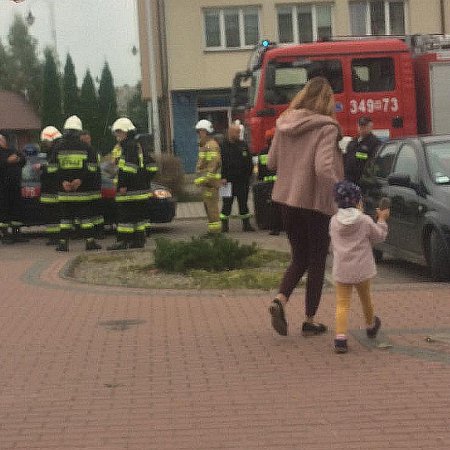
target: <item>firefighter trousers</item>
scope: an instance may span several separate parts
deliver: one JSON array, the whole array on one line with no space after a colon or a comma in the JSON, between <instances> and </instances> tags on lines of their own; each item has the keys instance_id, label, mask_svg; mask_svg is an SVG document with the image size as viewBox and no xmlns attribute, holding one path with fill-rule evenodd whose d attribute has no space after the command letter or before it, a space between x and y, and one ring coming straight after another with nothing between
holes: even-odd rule
<instances>
[{"instance_id":1,"label":"firefighter trousers","mask_svg":"<svg viewBox=\"0 0 450 450\"><path fill-rule=\"evenodd\" d=\"M208 225L208 232L213 233L221 233L221 225L219 207L219 189L214 187L205 187L202 192L202 196L205 210L207 215Z\"/></svg>"},{"instance_id":2,"label":"firefighter trousers","mask_svg":"<svg viewBox=\"0 0 450 450\"><path fill-rule=\"evenodd\" d=\"M237 199L239 210L239 219L249 219L251 215L249 214L248 203L249 188L249 184L245 182L244 183L234 182L232 184L232 197L223 197L223 203L220 218L226 221L231 214L232 206L235 196Z\"/></svg>"},{"instance_id":3,"label":"firefighter trousers","mask_svg":"<svg viewBox=\"0 0 450 450\"><path fill-rule=\"evenodd\" d=\"M72 231L79 225L83 237L87 239L94 238L95 234L94 231L96 224L101 218L96 213L96 201L64 201L60 200L58 204L60 212L60 239L68 240Z\"/></svg>"},{"instance_id":4,"label":"firefighter trousers","mask_svg":"<svg viewBox=\"0 0 450 450\"><path fill-rule=\"evenodd\" d=\"M124 241L128 242L136 240L141 240L149 226L148 209L148 200L135 200L129 201L116 202L117 235L117 241Z\"/></svg>"},{"instance_id":5,"label":"firefighter trousers","mask_svg":"<svg viewBox=\"0 0 450 450\"><path fill-rule=\"evenodd\" d=\"M22 202L20 181L16 183L12 182L10 183L0 183L0 228L4 230L10 226L13 227L18 227L22 225L21 221L22 211Z\"/></svg>"}]
</instances>

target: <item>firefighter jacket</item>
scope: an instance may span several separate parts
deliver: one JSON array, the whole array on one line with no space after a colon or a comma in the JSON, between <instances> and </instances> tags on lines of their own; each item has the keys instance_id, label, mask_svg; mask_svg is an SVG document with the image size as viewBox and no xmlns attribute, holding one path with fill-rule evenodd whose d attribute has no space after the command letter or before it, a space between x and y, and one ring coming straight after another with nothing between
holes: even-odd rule
<instances>
[{"instance_id":1,"label":"firefighter jacket","mask_svg":"<svg viewBox=\"0 0 450 450\"><path fill-rule=\"evenodd\" d=\"M199 147L198 159L196 168L197 178L193 181L196 185L207 188L219 188L221 184L221 167L222 163L220 149L219 145L216 140L210 138L205 145Z\"/></svg>"},{"instance_id":2,"label":"firefighter jacket","mask_svg":"<svg viewBox=\"0 0 450 450\"><path fill-rule=\"evenodd\" d=\"M351 140L347 146L346 152L344 155L344 167L345 179L354 183L359 184L362 175L367 162L373 158L381 142L373 133L369 133L368 135L361 139L357 137Z\"/></svg>"},{"instance_id":3,"label":"firefighter jacket","mask_svg":"<svg viewBox=\"0 0 450 450\"><path fill-rule=\"evenodd\" d=\"M148 152L143 151L142 146L135 140L135 132L129 132L126 138L120 144L120 150L115 146L115 151L118 156L118 169L117 188L127 188L126 194L116 194L116 201L120 202L146 200L151 196L151 180L158 170L155 161Z\"/></svg>"},{"instance_id":4,"label":"firefighter jacket","mask_svg":"<svg viewBox=\"0 0 450 450\"><path fill-rule=\"evenodd\" d=\"M253 170L253 166L252 157L245 141L231 141L226 138L223 142L221 150L222 165L221 176L229 182L236 183L243 183L248 184Z\"/></svg>"},{"instance_id":5,"label":"firefighter jacket","mask_svg":"<svg viewBox=\"0 0 450 450\"><path fill-rule=\"evenodd\" d=\"M12 148L8 148L6 149L0 148L0 184L10 184L20 183L21 180L22 170L26 162L24 155L23 155ZM14 154L18 156L19 160L15 163L10 163L7 161L8 157Z\"/></svg>"},{"instance_id":6,"label":"firefighter jacket","mask_svg":"<svg viewBox=\"0 0 450 450\"><path fill-rule=\"evenodd\" d=\"M49 159L49 165L55 164L57 168L58 178L58 201L69 202L85 202L101 199L101 178L99 175L99 156L91 146L81 141L77 132L69 131L59 140L56 143ZM71 181L79 178L82 182L77 191L66 192L63 187L63 181Z\"/></svg>"},{"instance_id":7,"label":"firefighter jacket","mask_svg":"<svg viewBox=\"0 0 450 450\"><path fill-rule=\"evenodd\" d=\"M258 159L258 180L266 182L275 182L277 177L276 176L276 172L268 169L267 164L268 160L268 156L269 146L259 154Z\"/></svg>"},{"instance_id":8,"label":"firefighter jacket","mask_svg":"<svg viewBox=\"0 0 450 450\"><path fill-rule=\"evenodd\" d=\"M40 202L47 204L53 204L57 203L58 199L59 183L58 166L56 162L50 162L53 157L53 151L56 144L61 139L58 139L52 142L50 147L46 149L47 151L47 162L41 165L41 170L40 179L41 189Z\"/></svg>"}]
</instances>

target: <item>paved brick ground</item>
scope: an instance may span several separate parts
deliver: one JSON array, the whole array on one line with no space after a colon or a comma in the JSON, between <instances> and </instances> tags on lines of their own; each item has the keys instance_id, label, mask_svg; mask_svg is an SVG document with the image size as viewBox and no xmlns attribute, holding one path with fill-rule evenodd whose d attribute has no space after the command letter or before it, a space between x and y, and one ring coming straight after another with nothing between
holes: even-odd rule
<instances>
[{"instance_id":1,"label":"paved brick ground","mask_svg":"<svg viewBox=\"0 0 450 450\"><path fill-rule=\"evenodd\" d=\"M337 356L331 350L332 333L317 338L303 338L298 331L302 318L302 291L296 293L288 310L291 334L286 338L275 335L270 327L267 311L270 293L252 292L180 292L92 287L61 279L59 273L69 259L81 249L78 241L69 255L57 255L38 240L21 246L0 247L0 449L19 449L268 449L350 450L355 449L450 449L450 344L438 339L425 340L427 336L448 336L450 332L450 285L426 283L378 285L375 294L376 309L383 320L383 332L376 344L369 344L359 328L362 321L360 308L355 304L351 314L351 353ZM326 291L318 318L333 327L334 301L332 291ZM393 345L385 349L377 348L378 343Z\"/></svg>"}]
</instances>

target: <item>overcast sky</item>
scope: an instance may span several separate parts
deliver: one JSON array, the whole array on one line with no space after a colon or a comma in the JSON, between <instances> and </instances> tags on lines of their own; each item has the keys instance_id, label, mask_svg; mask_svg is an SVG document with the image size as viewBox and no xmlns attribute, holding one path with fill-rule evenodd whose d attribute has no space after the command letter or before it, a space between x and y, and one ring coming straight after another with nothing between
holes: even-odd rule
<instances>
[{"instance_id":1,"label":"overcast sky","mask_svg":"<svg viewBox=\"0 0 450 450\"><path fill-rule=\"evenodd\" d=\"M133 57L132 50L133 44L139 49L137 22L137 8L135 0L26 0L21 3L17 4L10 0L0 0L0 37L4 45L7 45L7 35L15 14L19 14L26 18L30 10L35 18L35 22L29 29L31 34L38 40L40 53L48 45L53 45L50 15L50 3L54 3L58 55L63 65L68 51L71 55L77 72L78 82L80 86L87 68L89 68L94 79L101 76L101 72L104 62L108 61L116 86L127 84L134 85L140 78L140 62L139 53Z\"/></svg>"}]
</instances>

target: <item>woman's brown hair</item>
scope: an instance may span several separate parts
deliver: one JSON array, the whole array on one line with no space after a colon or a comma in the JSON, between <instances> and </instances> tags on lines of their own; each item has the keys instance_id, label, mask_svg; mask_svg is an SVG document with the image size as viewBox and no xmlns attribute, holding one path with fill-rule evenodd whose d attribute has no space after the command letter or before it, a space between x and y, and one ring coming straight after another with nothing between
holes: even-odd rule
<instances>
[{"instance_id":1,"label":"woman's brown hair","mask_svg":"<svg viewBox=\"0 0 450 450\"><path fill-rule=\"evenodd\" d=\"M335 118L335 104L333 92L330 84L326 78L322 77L314 77L308 81L301 91L297 93L289 105L288 110L299 109L307 109L313 112Z\"/></svg>"}]
</instances>

